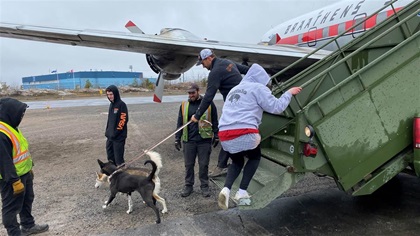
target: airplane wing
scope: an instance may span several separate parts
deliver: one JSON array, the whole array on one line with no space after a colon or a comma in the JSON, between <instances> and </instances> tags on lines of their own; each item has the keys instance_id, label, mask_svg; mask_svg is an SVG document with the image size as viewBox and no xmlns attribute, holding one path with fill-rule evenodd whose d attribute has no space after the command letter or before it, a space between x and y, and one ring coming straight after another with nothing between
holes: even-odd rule
<instances>
[{"instance_id":1,"label":"airplane wing","mask_svg":"<svg viewBox=\"0 0 420 236\"><path fill-rule=\"evenodd\" d=\"M247 62L252 63L257 62L265 68L281 68L288 65L311 52L312 48L304 48L291 45L271 46L223 42L193 38L179 38L157 35L139 34L120 32L92 30L77 30L45 27L4 23L0 23L0 37L5 37L54 43L65 44L75 46L83 46L134 52L155 55L180 54L197 58L199 51L204 48L212 48L218 57L228 58L238 62ZM312 56L308 59L308 64L311 64L315 61L322 58L330 52L322 51Z\"/></svg>"},{"instance_id":2,"label":"airplane wing","mask_svg":"<svg viewBox=\"0 0 420 236\"><path fill-rule=\"evenodd\" d=\"M83 46L141 53L146 54L147 61L152 70L159 74L159 77L166 80L178 79L180 75L195 65L200 50L204 48L209 48L213 50L218 57L230 59L239 63L248 64L257 63L269 70L278 71L315 50L311 48L304 48L291 45L272 45L242 44L202 39L185 30L177 28L168 28L162 29L159 35L144 34L141 30L137 33L93 30L83 30L56 28L8 23L4 23L0 22L0 37L12 38L70 45L75 46ZM296 71L303 69L329 54L330 52L321 50L316 53L305 60L296 67Z\"/></svg>"}]
</instances>

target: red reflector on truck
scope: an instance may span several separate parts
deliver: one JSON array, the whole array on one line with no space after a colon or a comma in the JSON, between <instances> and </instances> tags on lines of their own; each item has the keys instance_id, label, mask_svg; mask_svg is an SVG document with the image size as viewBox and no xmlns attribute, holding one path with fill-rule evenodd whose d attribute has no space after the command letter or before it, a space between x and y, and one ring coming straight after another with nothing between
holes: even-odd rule
<instances>
[{"instance_id":1,"label":"red reflector on truck","mask_svg":"<svg viewBox=\"0 0 420 236\"><path fill-rule=\"evenodd\" d=\"M414 148L419 149L420 149L420 117L415 117L413 121L413 142Z\"/></svg>"},{"instance_id":2,"label":"red reflector on truck","mask_svg":"<svg viewBox=\"0 0 420 236\"><path fill-rule=\"evenodd\" d=\"M314 144L308 143L307 142L304 146L303 150L303 154L308 157L310 156L311 157L315 157L317 153L317 148Z\"/></svg>"}]
</instances>

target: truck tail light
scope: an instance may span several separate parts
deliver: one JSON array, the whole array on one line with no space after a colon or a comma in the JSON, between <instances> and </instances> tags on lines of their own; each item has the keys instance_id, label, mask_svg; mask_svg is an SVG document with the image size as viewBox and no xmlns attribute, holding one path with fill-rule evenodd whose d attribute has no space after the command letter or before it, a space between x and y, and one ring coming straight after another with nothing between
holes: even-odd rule
<instances>
[{"instance_id":1,"label":"truck tail light","mask_svg":"<svg viewBox=\"0 0 420 236\"><path fill-rule=\"evenodd\" d=\"M315 157L317 153L318 149L317 151L317 146L315 144L311 143L305 143L303 150L303 154L307 157Z\"/></svg>"},{"instance_id":2,"label":"truck tail light","mask_svg":"<svg viewBox=\"0 0 420 236\"><path fill-rule=\"evenodd\" d=\"M420 117L415 117L413 121L413 142L414 148L419 149L420 149Z\"/></svg>"}]
</instances>

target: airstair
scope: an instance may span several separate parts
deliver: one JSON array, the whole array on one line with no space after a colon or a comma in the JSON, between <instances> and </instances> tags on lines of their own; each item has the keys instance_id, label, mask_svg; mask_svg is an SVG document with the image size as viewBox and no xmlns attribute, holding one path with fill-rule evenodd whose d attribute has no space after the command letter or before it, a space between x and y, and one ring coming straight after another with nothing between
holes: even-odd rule
<instances>
[{"instance_id":1,"label":"airstair","mask_svg":"<svg viewBox=\"0 0 420 236\"><path fill-rule=\"evenodd\" d=\"M343 151L336 147L325 146L326 138L316 137L313 141L319 148L316 158L304 156L302 150L308 139L305 135L303 127L309 124L313 126L317 133L341 130L347 123L344 111L359 115L361 122L371 122L369 117L385 115L398 120L395 113L411 114L413 108L404 104L406 102L394 94L406 93L419 95L414 101L420 101L420 1L416 0L399 11L392 8L392 2L364 20L358 20L353 27L328 42L324 47L331 43L338 44L339 37L360 27L390 5L395 13L373 28L357 37L349 43L295 76L284 83L279 82L282 74L300 62L298 61L271 77L275 87L272 93L279 98L283 92L294 86L300 86L304 88L298 96L294 96L288 109L281 115L264 114L260 130L262 138L262 160L248 190L253 199L251 205L240 205L239 209L258 209L266 206L306 176L307 172L334 178L340 189L354 195L370 194L407 166L409 161L404 153L409 139L405 129L396 134L399 141L389 147L378 146L373 152L366 145L366 152L377 156L369 159L357 152L351 160L338 155ZM356 105L369 103L373 99L380 100L389 94L387 90L391 90L397 104L373 104L377 106L389 106L389 110L381 109L385 114L371 114L376 109L364 110ZM212 179L218 187L223 188L225 176ZM233 186L231 198L238 188L241 174ZM343 139L343 143L348 140L339 135L330 138L337 142ZM358 127L346 127L347 129L364 134ZM399 152L394 155L382 155L386 153ZM405 84L405 88L398 88L401 83ZM418 80L413 80L413 74L417 76ZM372 122L373 126L382 121ZM400 123L401 127L410 123ZM342 146L348 151L351 147ZM359 142L368 142L366 139ZM410 104L419 107L420 105Z\"/></svg>"}]
</instances>

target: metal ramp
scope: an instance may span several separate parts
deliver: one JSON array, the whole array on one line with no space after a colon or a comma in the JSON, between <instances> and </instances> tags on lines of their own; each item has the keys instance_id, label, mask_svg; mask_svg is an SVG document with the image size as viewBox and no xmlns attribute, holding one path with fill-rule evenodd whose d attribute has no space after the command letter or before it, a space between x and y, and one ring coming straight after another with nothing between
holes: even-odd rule
<instances>
[{"instance_id":1,"label":"metal ramp","mask_svg":"<svg viewBox=\"0 0 420 236\"><path fill-rule=\"evenodd\" d=\"M273 90L273 94L278 97L289 88L295 86L300 86L304 88L299 95L295 96L287 110L280 116L268 114L264 114L263 121L260 127L262 154L263 158L248 190L252 198L252 204L248 206L238 206L242 209L256 209L264 207L285 192L297 182L303 179L306 173L318 173L333 177L336 181L339 188L355 195L368 194L374 191L407 166L407 157L402 154L395 153L396 158L391 160L382 152L390 152L390 148L383 148L367 166L365 157L360 157L359 162L332 158L337 151L327 147L322 147L322 152L318 154L316 158L305 158L300 150L305 137L300 127L304 124L311 124L319 132L340 127L331 127L330 119L340 119L339 112L344 109L350 110L359 108L355 104L367 102L374 96L380 96L379 91L389 89L397 86L395 80L388 79L394 77L403 78L407 71L412 74L420 75L420 1L414 1L400 11L396 12L384 21L330 55L283 83L278 78L290 68L299 63L298 61L272 77L273 83L277 85ZM411 92L420 84L413 82L408 76L397 83L411 83ZM225 177L219 177L212 180L219 188L223 187ZM234 185L231 196L233 196L239 185L240 175ZM352 30L365 22L361 21L347 31ZM325 45L336 42L343 33ZM387 5L371 16L366 17L367 20L387 7ZM398 111L406 113L408 108L401 107ZM402 147L408 144L401 142L396 144ZM360 117L367 120L369 115ZM372 165L380 168L369 169ZM368 112L360 110L355 112ZM318 142L326 140L315 140Z\"/></svg>"}]
</instances>

